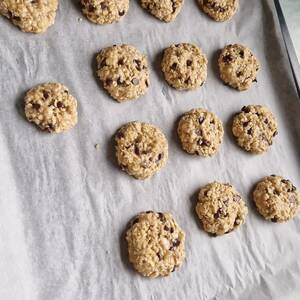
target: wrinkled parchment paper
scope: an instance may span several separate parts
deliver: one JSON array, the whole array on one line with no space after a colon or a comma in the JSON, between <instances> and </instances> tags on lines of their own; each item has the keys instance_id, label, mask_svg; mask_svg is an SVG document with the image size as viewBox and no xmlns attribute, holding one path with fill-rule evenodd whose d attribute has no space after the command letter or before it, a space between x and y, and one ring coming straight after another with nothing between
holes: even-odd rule
<instances>
[{"instance_id":1,"label":"wrinkled parchment paper","mask_svg":"<svg viewBox=\"0 0 300 300\"><path fill-rule=\"evenodd\" d=\"M96 26L86 20L81 14L77 1L61 0L55 25L42 35L23 34L4 18L0 19L0 278L0 299L8 300L101 299L298 299L300 292L300 216L285 224L274 224L263 220L256 212L250 195L254 184L264 175L279 174L290 179L300 189L300 119L300 104L297 98L272 1L241 1L240 11L232 21L224 23L213 22L200 11L195 1L187 0L181 14L174 23L164 24L144 12L137 1L131 1L130 11L121 23L105 26ZM138 213L145 210L170 211L186 232L186 260L181 269L164 278L149 280L134 272L128 262L124 231L129 220ZM120 104L108 97L98 83L94 74L95 55L100 48L121 43L132 44L148 55L151 66L151 87L147 95L134 102ZM170 156L167 166L150 180L138 181L121 172L115 162L112 136L121 125L131 120L140 120L153 123L162 128L169 140ZM22 108L24 93L34 85L48 81L58 81L68 86L79 103L79 123L72 131L58 135L45 134L24 119ZM249 209L248 221L237 231L222 237L211 238L201 228L194 212L196 195L200 187L213 180L232 183L246 199ZM179 92L169 87L162 78L159 65L162 50L170 43L191 42L201 46L209 58L209 71L207 83L201 88L192 92ZM188 155L180 149L176 133L177 120L182 113L194 107L203 107L215 112L224 122L226 133L220 152L212 158L204 159ZM279 135L268 153L261 155L249 155L236 146L230 132L231 116L244 105L255 103L268 105L276 115L279 125ZM252 49L261 62L262 67L256 84L247 92L238 92L223 85L217 75L216 61L218 50L227 44L237 42L243 43Z\"/></svg>"}]
</instances>

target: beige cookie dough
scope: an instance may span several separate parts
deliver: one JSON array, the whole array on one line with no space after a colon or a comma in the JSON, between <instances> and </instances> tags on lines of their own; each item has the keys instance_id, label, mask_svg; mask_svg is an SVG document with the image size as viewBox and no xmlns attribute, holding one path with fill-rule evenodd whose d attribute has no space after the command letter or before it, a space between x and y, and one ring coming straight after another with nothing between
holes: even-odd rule
<instances>
[{"instance_id":1,"label":"beige cookie dough","mask_svg":"<svg viewBox=\"0 0 300 300\"><path fill-rule=\"evenodd\" d=\"M157 18L165 22L170 22L174 20L180 12L182 7L184 3L184 0L140 0L141 2L142 7L144 8L153 15Z\"/></svg>"},{"instance_id":2,"label":"beige cookie dough","mask_svg":"<svg viewBox=\"0 0 300 300\"><path fill-rule=\"evenodd\" d=\"M144 213L141 213L132 221L131 226L127 232L126 237L128 244L129 261L131 262L136 270L143 275L152 278L160 276L167 276L181 266L185 257L185 234L173 218L171 214L149 211Z\"/></svg>"},{"instance_id":3,"label":"beige cookie dough","mask_svg":"<svg viewBox=\"0 0 300 300\"><path fill-rule=\"evenodd\" d=\"M242 45L238 44L226 46L222 51L218 59L219 71L220 76L224 83L236 89L241 91L246 90L250 88L253 82L256 82L257 73L260 67L260 65L257 59L250 49Z\"/></svg>"},{"instance_id":4,"label":"beige cookie dough","mask_svg":"<svg viewBox=\"0 0 300 300\"><path fill-rule=\"evenodd\" d=\"M116 145L116 154L118 162L121 168L129 174L137 179L145 179L151 177L157 172L166 164L168 157L168 142L164 135L158 127L150 124L139 122L130 122L120 128L115 137Z\"/></svg>"},{"instance_id":5,"label":"beige cookie dough","mask_svg":"<svg viewBox=\"0 0 300 300\"><path fill-rule=\"evenodd\" d=\"M230 19L236 14L239 4L239 0L198 0L203 11L213 19L220 22L229 20Z\"/></svg>"},{"instance_id":6,"label":"beige cookie dough","mask_svg":"<svg viewBox=\"0 0 300 300\"><path fill-rule=\"evenodd\" d=\"M164 53L161 65L164 76L169 85L179 90L190 90L195 89L203 85L207 77L207 59L205 55L200 48L194 45L186 43L182 43L180 44L172 45L163 51Z\"/></svg>"},{"instance_id":7,"label":"beige cookie dough","mask_svg":"<svg viewBox=\"0 0 300 300\"><path fill-rule=\"evenodd\" d=\"M56 13L58 6L58 0L23 0L19 1L13 0L0 0L0 14L8 18L12 23L20 28L23 32L40 33L45 32L50 26L54 24Z\"/></svg>"},{"instance_id":8,"label":"beige cookie dough","mask_svg":"<svg viewBox=\"0 0 300 300\"><path fill-rule=\"evenodd\" d=\"M213 113L201 108L197 108L185 113L180 119L177 131L183 148L187 153L203 156L211 156L215 154L218 150L222 142L224 133L223 127L222 123L218 117Z\"/></svg>"},{"instance_id":9,"label":"beige cookie dough","mask_svg":"<svg viewBox=\"0 0 300 300\"><path fill-rule=\"evenodd\" d=\"M59 133L67 130L73 127L77 124L77 101L69 92L68 88L59 83L46 83L35 87L28 91L25 97L25 114L28 121L34 123L43 130L52 133Z\"/></svg>"},{"instance_id":10,"label":"beige cookie dough","mask_svg":"<svg viewBox=\"0 0 300 300\"><path fill-rule=\"evenodd\" d=\"M273 138L278 134L277 128L277 124L274 116L270 110L266 107L259 105L249 105L243 107L240 113L235 116L233 120L232 131L234 135L239 146L245 150L252 153L259 154L267 151L273 142Z\"/></svg>"},{"instance_id":11,"label":"beige cookie dough","mask_svg":"<svg viewBox=\"0 0 300 300\"><path fill-rule=\"evenodd\" d=\"M248 210L241 196L232 185L215 182L208 184L201 189L198 196L198 202L196 206L196 211L205 231L214 235L222 235L230 232L236 229L245 222Z\"/></svg>"},{"instance_id":12,"label":"beige cookie dough","mask_svg":"<svg viewBox=\"0 0 300 300\"><path fill-rule=\"evenodd\" d=\"M118 21L127 14L129 7L129 0L81 0L82 8L83 13L88 19L94 23L99 24L110 24Z\"/></svg>"},{"instance_id":13,"label":"beige cookie dough","mask_svg":"<svg viewBox=\"0 0 300 300\"><path fill-rule=\"evenodd\" d=\"M150 82L148 65L146 57L140 53L137 49L129 45L122 45L118 46L114 46L103 49L97 56L97 74L104 87L111 96L112 97L119 102L135 99L143 95L147 92Z\"/></svg>"},{"instance_id":14,"label":"beige cookie dough","mask_svg":"<svg viewBox=\"0 0 300 300\"><path fill-rule=\"evenodd\" d=\"M285 222L295 217L300 207L300 196L292 182L280 176L272 175L264 178L257 184L253 193L253 198L255 202L257 208L259 212L265 219L276 223L279 222Z\"/></svg>"}]
</instances>

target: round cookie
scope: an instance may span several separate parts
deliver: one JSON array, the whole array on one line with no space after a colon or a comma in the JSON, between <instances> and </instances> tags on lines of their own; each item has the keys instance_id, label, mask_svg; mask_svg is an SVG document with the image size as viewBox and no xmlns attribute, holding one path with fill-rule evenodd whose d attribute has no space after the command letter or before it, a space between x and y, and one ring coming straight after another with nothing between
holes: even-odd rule
<instances>
[{"instance_id":1,"label":"round cookie","mask_svg":"<svg viewBox=\"0 0 300 300\"><path fill-rule=\"evenodd\" d=\"M195 109L185 113L180 119L177 131L179 137L181 141L182 147L187 153L203 156L211 156L217 152L222 142L224 133L223 127L221 122L217 116L213 113L201 108Z\"/></svg>"},{"instance_id":2,"label":"round cookie","mask_svg":"<svg viewBox=\"0 0 300 300\"><path fill-rule=\"evenodd\" d=\"M267 220L274 222L285 222L295 217L300 207L300 195L297 191L295 186L289 181L280 176L272 175L262 179L256 186L253 194L253 198L255 202L257 208L260 214Z\"/></svg>"},{"instance_id":3,"label":"round cookie","mask_svg":"<svg viewBox=\"0 0 300 300\"><path fill-rule=\"evenodd\" d=\"M54 24L56 13L58 6L58 0L37 0L31 1L27 0L23 1L1 0L0 3L0 14L8 18L14 25L18 26L21 30L25 32L38 33L45 32L50 26Z\"/></svg>"},{"instance_id":4,"label":"round cookie","mask_svg":"<svg viewBox=\"0 0 300 300\"><path fill-rule=\"evenodd\" d=\"M237 11L239 4L239 0L199 0L200 5L203 11L213 19L216 21L222 22L230 19L234 16Z\"/></svg>"},{"instance_id":5,"label":"round cookie","mask_svg":"<svg viewBox=\"0 0 300 300\"><path fill-rule=\"evenodd\" d=\"M132 222L130 227L126 234L126 238L128 245L129 260L137 271L143 275L152 278L160 276L167 276L181 266L185 257L185 234L173 218L170 213L158 213L149 211L144 213L140 213Z\"/></svg>"},{"instance_id":6,"label":"round cookie","mask_svg":"<svg viewBox=\"0 0 300 300\"><path fill-rule=\"evenodd\" d=\"M164 135L158 127L150 124L138 122L130 122L120 128L115 137L116 145L116 154L118 162L121 168L129 174L137 179L145 179L151 177L165 165L168 158L168 142Z\"/></svg>"},{"instance_id":7,"label":"round cookie","mask_svg":"<svg viewBox=\"0 0 300 300\"><path fill-rule=\"evenodd\" d=\"M204 84L207 77L207 59L205 55L200 48L194 45L186 43L179 44L173 45L164 50L164 53L161 65L164 76L169 85L173 87L178 90L190 90L195 89Z\"/></svg>"},{"instance_id":8,"label":"round cookie","mask_svg":"<svg viewBox=\"0 0 300 300\"><path fill-rule=\"evenodd\" d=\"M278 133L277 128L277 124L275 118L272 113L268 108L260 105L249 105L243 107L240 113L235 116L233 120L232 131L234 135L239 146L245 150L249 152L258 154L267 151L271 144L273 139Z\"/></svg>"},{"instance_id":9,"label":"round cookie","mask_svg":"<svg viewBox=\"0 0 300 300\"><path fill-rule=\"evenodd\" d=\"M252 82L256 82L257 73L260 67L259 62L250 49L242 45L235 44L226 46L222 51L218 59L219 71L220 76L224 83L236 89L241 91L249 89L252 84Z\"/></svg>"},{"instance_id":10,"label":"round cookie","mask_svg":"<svg viewBox=\"0 0 300 300\"><path fill-rule=\"evenodd\" d=\"M165 22L170 22L174 20L180 12L182 7L184 3L184 0L141 0L141 4L143 8L144 8L153 15L160 20L164 21Z\"/></svg>"},{"instance_id":11,"label":"round cookie","mask_svg":"<svg viewBox=\"0 0 300 300\"><path fill-rule=\"evenodd\" d=\"M145 94L150 84L148 65L146 57L140 53L137 49L129 45L122 45L105 48L97 55L97 74L104 87L113 98L119 102L122 102L128 100L135 99Z\"/></svg>"},{"instance_id":12,"label":"round cookie","mask_svg":"<svg viewBox=\"0 0 300 300\"><path fill-rule=\"evenodd\" d=\"M46 83L35 87L28 91L25 97L25 114L28 121L33 122L43 130L52 133L59 133L67 130L73 127L77 124L77 101L69 92L68 88L59 83Z\"/></svg>"},{"instance_id":13,"label":"round cookie","mask_svg":"<svg viewBox=\"0 0 300 300\"><path fill-rule=\"evenodd\" d=\"M110 24L119 21L123 16L127 14L129 7L129 0L81 0L83 14L92 22L98 24Z\"/></svg>"},{"instance_id":14,"label":"round cookie","mask_svg":"<svg viewBox=\"0 0 300 300\"><path fill-rule=\"evenodd\" d=\"M234 230L244 223L248 212L248 210L242 198L232 185L214 182L209 184L208 184L201 189L198 196L198 202L196 206L196 211L199 218L202 223L204 230L214 235L222 235L230 232Z\"/></svg>"}]
</instances>

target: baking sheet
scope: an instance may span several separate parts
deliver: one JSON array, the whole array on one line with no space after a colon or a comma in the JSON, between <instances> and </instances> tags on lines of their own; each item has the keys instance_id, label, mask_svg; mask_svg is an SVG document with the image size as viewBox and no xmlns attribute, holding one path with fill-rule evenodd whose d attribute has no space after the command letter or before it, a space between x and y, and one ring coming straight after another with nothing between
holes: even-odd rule
<instances>
[{"instance_id":1,"label":"baking sheet","mask_svg":"<svg viewBox=\"0 0 300 300\"><path fill-rule=\"evenodd\" d=\"M224 23L215 23L201 13L195 1L186 1L184 8L174 23L164 24L144 12L137 1L131 1L129 13L121 23L105 26L95 26L82 16L77 1L63 0L60 5L55 25L42 35L33 35L20 32L4 18L0 18L0 207L0 299L190 299L297 299L300 292L300 216L285 224L275 224L264 221L256 212L251 200L250 193L253 186L261 177L271 174L279 174L289 178L300 188L299 148L300 140L300 108L277 22L272 1L241 1L241 7L234 20ZM128 262L124 234L127 222L139 211L149 210L170 211L186 233L186 260L181 269L167 278L149 280L134 272ZM95 55L100 48L121 43L132 44L148 55L151 68L151 87L147 95L134 102L120 104L109 98L99 85L94 74ZM152 179L144 181L135 180L119 170L114 159L112 136L121 125L131 120L140 120L156 124L164 131L169 141L170 155L167 166ZM49 81L58 81L68 86L79 103L79 126L65 134L49 135L38 130L24 119L22 108L24 93L34 85ZM195 197L200 187L213 180L233 183L246 200L249 208L248 221L238 231L222 237L210 238L200 227L194 213ZM162 50L171 43L192 42L202 47L209 59L208 83L194 92L178 92L169 87L162 78L159 67ZM193 157L181 151L176 134L176 123L182 113L194 107L202 107L214 111L223 121L227 131L219 154L209 159ZM244 105L253 103L268 105L276 115L279 125L279 134L269 152L263 155L249 155L236 146L230 134L230 117ZM249 91L239 92L224 86L218 78L216 64L217 50L229 43L240 42L252 48L262 65L257 82ZM94 144L100 144L100 150L95 149Z\"/></svg>"}]
</instances>

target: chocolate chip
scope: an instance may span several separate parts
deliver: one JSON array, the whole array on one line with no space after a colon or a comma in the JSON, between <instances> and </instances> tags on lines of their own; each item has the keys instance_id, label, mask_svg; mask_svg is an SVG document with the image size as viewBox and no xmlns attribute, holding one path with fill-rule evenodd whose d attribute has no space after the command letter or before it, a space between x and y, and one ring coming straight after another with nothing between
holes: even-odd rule
<instances>
[{"instance_id":1,"label":"chocolate chip","mask_svg":"<svg viewBox=\"0 0 300 300\"><path fill-rule=\"evenodd\" d=\"M273 133L273 137L275 137L278 133L278 131L276 131Z\"/></svg>"},{"instance_id":2,"label":"chocolate chip","mask_svg":"<svg viewBox=\"0 0 300 300\"><path fill-rule=\"evenodd\" d=\"M293 184L292 187L292 191L296 191L296 188Z\"/></svg>"},{"instance_id":3,"label":"chocolate chip","mask_svg":"<svg viewBox=\"0 0 300 300\"><path fill-rule=\"evenodd\" d=\"M119 11L119 16L124 16L125 15L125 11L123 10L124 11Z\"/></svg>"},{"instance_id":4,"label":"chocolate chip","mask_svg":"<svg viewBox=\"0 0 300 300\"><path fill-rule=\"evenodd\" d=\"M170 230L168 226L166 225L165 224L164 229L165 231L169 231Z\"/></svg>"},{"instance_id":5,"label":"chocolate chip","mask_svg":"<svg viewBox=\"0 0 300 300\"><path fill-rule=\"evenodd\" d=\"M252 135L253 133L253 132L252 128L251 128L247 130L247 134Z\"/></svg>"},{"instance_id":6,"label":"chocolate chip","mask_svg":"<svg viewBox=\"0 0 300 300\"><path fill-rule=\"evenodd\" d=\"M201 146L207 146L207 147L211 146L211 142L207 140L203 140L201 144Z\"/></svg>"},{"instance_id":7,"label":"chocolate chip","mask_svg":"<svg viewBox=\"0 0 300 300\"><path fill-rule=\"evenodd\" d=\"M14 16L12 17L13 19L14 20L18 22L21 21L21 18L18 16Z\"/></svg>"},{"instance_id":8,"label":"chocolate chip","mask_svg":"<svg viewBox=\"0 0 300 300\"><path fill-rule=\"evenodd\" d=\"M106 85L111 86L113 84L113 80L109 78L106 80Z\"/></svg>"},{"instance_id":9,"label":"chocolate chip","mask_svg":"<svg viewBox=\"0 0 300 300\"><path fill-rule=\"evenodd\" d=\"M139 156L140 155L140 151L137 145L136 146L135 144L134 149L135 154Z\"/></svg>"},{"instance_id":10,"label":"chocolate chip","mask_svg":"<svg viewBox=\"0 0 300 300\"><path fill-rule=\"evenodd\" d=\"M280 195L280 191L279 191L275 189L274 192L274 194L279 196Z\"/></svg>"},{"instance_id":11,"label":"chocolate chip","mask_svg":"<svg viewBox=\"0 0 300 300\"><path fill-rule=\"evenodd\" d=\"M96 9L93 5L89 5L88 8L89 13L90 12L94 12Z\"/></svg>"},{"instance_id":12,"label":"chocolate chip","mask_svg":"<svg viewBox=\"0 0 300 300\"><path fill-rule=\"evenodd\" d=\"M170 233L173 233L174 232L174 228L171 227L170 229Z\"/></svg>"},{"instance_id":13,"label":"chocolate chip","mask_svg":"<svg viewBox=\"0 0 300 300\"><path fill-rule=\"evenodd\" d=\"M239 71L241 72L237 72L236 74L238 78L239 77L243 75L243 72Z\"/></svg>"},{"instance_id":14,"label":"chocolate chip","mask_svg":"<svg viewBox=\"0 0 300 300\"><path fill-rule=\"evenodd\" d=\"M172 242L172 246L168 249L171 251L172 251L177 247L180 245L180 240L176 239Z\"/></svg>"},{"instance_id":15,"label":"chocolate chip","mask_svg":"<svg viewBox=\"0 0 300 300\"><path fill-rule=\"evenodd\" d=\"M186 84L191 84L191 78L189 77L183 82Z\"/></svg>"},{"instance_id":16,"label":"chocolate chip","mask_svg":"<svg viewBox=\"0 0 300 300\"><path fill-rule=\"evenodd\" d=\"M56 108L62 108L63 107L63 103L60 101L58 101L56 106L58 107Z\"/></svg>"},{"instance_id":17,"label":"chocolate chip","mask_svg":"<svg viewBox=\"0 0 300 300\"><path fill-rule=\"evenodd\" d=\"M176 70L177 66L177 63L173 63L170 68L173 70Z\"/></svg>"},{"instance_id":18,"label":"chocolate chip","mask_svg":"<svg viewBox=\"0 0 300 300\"><path fill-rule=\"evenodd\" d=\"M285 184L289 184L290 183L289 180L283 179L280 181Z\"/></svg>"},{"instance_id":19,"label":"chocolate chip","mask_svg":"<svg viewBox=\"0 0 300 300\"><path fill-rule=\"evenodd\" d=\"M250 123L247 121L243 123L243 127L248 127L246 126Z\"/></svg>"},{"instance_id":20,"label":"chocolate chip","mask_svg":"<svg viewBox=\"0 0 300 300\"><path fill-rule=\"evenodd\" d=\"M176 266L174 266L173 270L170 272L174 272L176 270Z\"/></svg>"},{"instance_id":21,"label":"chocolate chip","mask_svg":"<svg viewBox=\"0 0 300 300\"><path fill-rule=\"evenodd\" d=\"M100 5L102 10L106 9L107 7L107 6L103 1Z\"/></svg>"},{"instance_id":22,"label":"chocolate chip","mask_svg":"<svg viewBox=\"0 0 300 300\"><path fill-rule=\"evenodd\" d=\"M276 175L272 174L273 175L269 175L272 177L276 177Z\"/></svg>"},{"instance_id":23,"label":"chocolate chip","mask_svg":"<svg viewBox=\"0 0 300 300\"><path fill-rule=\"evenodd\" d=\"M154 212L150 210L151 211L146 211L146 214L149 214Z\"/></svg>"},{"instance_id":24,"label":"chocolate chip","mask_svg":"<svg viewBox=\"0 0 300 300\"><path fill-rule=\"evenodd\" d=\"M42 93L43 93L43 97L46 99L50 98L49 97L49 93L48 92L44 90Z\"/></svg>"},{"instance_id":25,"label":"chocolate chip","mask_svg":"<svg viewBox=\"0 0 300 300\"><path fill-rule=\"evenodd\" d=\"M272 218L271 221L275 223L279 222L278 221L278 218L276 216Z\"/></svg>"},{"instance_id":26,"label":"chocolate chip","mask_svg":"<svg viewBox=\"0 0 300 300\"><path fill-rule=\"evenodd\" d=\"M124 59L122 58L121 57L118 61L118 65L123 65L124 63Z\"/></svg>"},{"instance_id":27,"label":"chocolate chip","mask_svg":"<svg viewBox=\"0 0 300 300\"><path fill-rule=\"evenodd\" d=\"M148 80L145 80L145 83L146 87L149 87L149 84Z\"/></svg>"},{"instance_id":28,"label":"chocolate chip","mask_svg":"<svg viewBox=\"0 0 300 300\"><path fill-rule=\"evenodd\" d=\"M244 50L241 50L239 53L240 57L243 58L244 58Z\"/></svg>"},{"instance_id":29,"label":"chocolate chip","mask_svg":"<svg viewBox=\"0 0 300 300\"><path fill-rule=\"evenodd\" d=\"M204 122L205 118L206 117L201 116L201 118L200 116L198 120L200 125L201 124Z\"/></svg>"},{"instance_id":30,"label":"chocolate chip","mask_svg":"<svg viewBox=\"0 0 300 300\"><path fill-rule=\"evenodd\" d=\"M248 113L252 110L248 107L246 106L245 105L242 109L243 112Z\"/></svg>"},{"instance_id":31,"label":"chocolate chip","mask_svg":"<svg viewBox=\"0 0 300 300\"><path fill-rule=\"evenodd\" d=\"M166 219L163 213L159 212L158 213L160 221L164 222Z\"/></svg>"},{"instance_id":32,"label":"chocolate chip","mask_svg":"<svg viewBox=\"0 0 300 300\"><path fill-rule=\"evenodd\" d=\"M162 257L160 253L161 252L157 252L157 256L159 259L160 261L162 258Z\"/></svg>"},{"instance_id":33,"label":"chocolate chip","mask_svg":"<svg viewBox=\"0 0 300 300\"><path fill-rule=\"evenodd\" d=\"M132 84L136 86L137 85L139 84L139 79L135 78L133 78L131 82L132 82Z\"/></svg>"},{"instance_id":34,"label":"chocolate chip","mask_svg":"<svg viewBox=\"0 0 300 300\"><path fill-rule=\"evenodd\" d=\"M33 103L32 106L35 110L38 110L41 106L41 105L37 103Z\"/></svg>"},{"instance_id":35,"label":"chocolate chip","mask_svg":"<svg viewBox=\"0 0 300 300\"><path fill-rule=\"evenodd\" d=\"M227 63L231 62L233 58L232 57L229 53L227 56L226 54L223 58L223 62L226 63Z\"/></svg>"},{"instance_id":36,"label":"chocolate chip","mask_svg":"<svg viewBox=\"0 0 300 300\"><path fill-rule=\"evenodd\" d=\"M163 153L160 153L158 156L157 160L160 161L163 157Z\"/></svg>"},{"instance_id":37,"label":"chocolate chip","mask_svg":"<svg viewBox=\"0 0 300 300\"><path fill-rule=\"evenodd\" d=\"M192 65L192 61L191 60L187 60L186 64L188 65L186 66L191 66Z\"/></svg>"},{"instance_id":38,"label":"chocolate chip","mask_svg":"<svg viewBox=\"0 0 300 300\"><path fill-rule=\"evenodd\" d=\"M240 225L241 221L242 220L238 217L237 217L234 222L234 226L236 226Z\"/></svg>"},{"instance_id":39,"label":"chocolate chip","mask_svg":"<svg viewBox=\"0 0 300 300\"><path fill-rule=\"evenodd\" d=\"M253 79L254 80L252 81L257 83L257 78Z\"/></svg>"},{"instance_id":40,"label":"chocolate chip","mask_svg":"<svg viewBox=\"0 0 300 300\"><path fill-rule=\"evenodd\" d=\"M268 118L267 120L266 118L264 121L265 124L268 124L269 122Z\"/></svg>"},{"instance_id":41,"label":"chocolate chip","mask_svg":"<svg viewBox=\"0 0 300 300\"><path fill-rule=\"evenodd\" d=\"M215 214L214 213L214 218L217 219L219 219L223 214L224 213L222 208L219 208Z\"/></svg>"}]
</instances>

